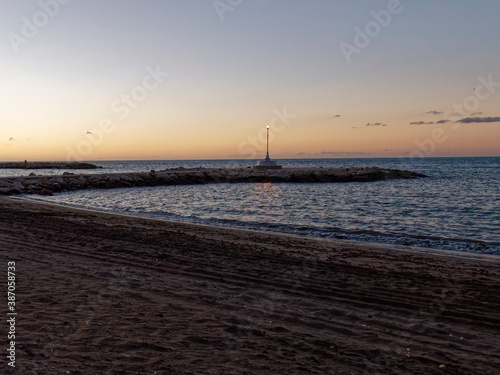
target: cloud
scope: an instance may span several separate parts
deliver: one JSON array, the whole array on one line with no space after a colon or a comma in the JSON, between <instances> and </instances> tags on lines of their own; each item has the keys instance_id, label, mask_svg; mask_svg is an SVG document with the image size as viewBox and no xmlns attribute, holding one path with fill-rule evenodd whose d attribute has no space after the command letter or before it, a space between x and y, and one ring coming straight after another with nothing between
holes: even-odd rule
<instances>
[{"instance_id":1,"label":"cloud","mask_svg":"<svg viewBox=\"0 0 500 375\"><path fill-rule=\"evenodd\" d=\"M0 143L0 147L10 148L13 147L12 145L4 143L2 143L1 145Z\"/></svg>"},{"instance_id":2,"label":"cloud","mask_svg":"<svg viewBox=\"0 0 500 375\"><path fill-rule=\"evenodd\" d=\"M331 115L333 116L328 117L328 119L340 118L342 116L338 114L335 115Z\"/></svg>"},{"instance_id":3,"label":"cloud","mask_svg":"<svg viewBox=\"0 0 500 375\"><path fill-rule=\"evenodd\" d=\"M469 115L471 116L475 116L483 114L483 112L474 112Z\"/></svg>"},{"instance_id":4,"label":"cloud","mask_svg":"<svg viewBox=\"0 0 500 375\"><path fill-rule=\"evenodd\" d=\"M387 124L378 122L376 123L368 123L365 125L357 126L353 126L350 128L355 129L360 129L366 127L384 127L388 126Z\"/></svg>"},{"instance_id":5,"label":"cloud","mask_svg":"<svg viewBox=\"0 0 500 375\"><path fill-rule=\"evenodd\" d=\"M489 123L500 122L500 117L468 117L457 121L457 123Z\"/></svg>"},{"instance_id":6,"label":"cloud","mask_svg":"<svg viewBox=\"0 0 500 375\"><path fill-rule=\"evenodd\" d=\"M428 122L422 121L419 121L415 122L410 122L409 125L426 125L435 124L435 122Z\"/></svg>"},{"instance_id":7,"label":"cloud","mask_svg":"<svg viewBox=\"0 0 500 375\"><path fill-rule=\"evenodd\" d=\"M421 121L411 122L410 121L409 125L425 125L440 124L444 124L452 121L447 119L442 119L444 120L440 120L435 122L430 121L432 122Z\"/></svg>"},{"instance_id":8,"label":"cloud","mask_svg":"<svg viewBox=\"0 0 500 375\"><path fill-rule=\"evenodd\" d=\"M424 114L428 114L437 115L444 113L443 112L432 110L431 111L425 112L424 113Z\"/></svg>"},{"instance_id":9,"label":"cloud","mask_svg":"<svg viewBox=\"0 0 500 375\"><path fill-rule=\"evenodd\" d=\"M10 136L9 141L13 142L17 142L22 141L13 137L11 137ZM31 141L31 138L27 138L27 137L23 140L26 141Z\"/></svg>"},{"instance_id":10,"label":"cloud","mask_svg":"<svg viewBox=\"0 0 500 375\"><path fill-rule=\"evenodd\" d=\"M354 152L332 151L323 151L321 152L315 153L311 153L301 152L294 154L295 156L306 157L359 157L368 156L372 154L365 152Z\"/></svg>"}]
</instances>

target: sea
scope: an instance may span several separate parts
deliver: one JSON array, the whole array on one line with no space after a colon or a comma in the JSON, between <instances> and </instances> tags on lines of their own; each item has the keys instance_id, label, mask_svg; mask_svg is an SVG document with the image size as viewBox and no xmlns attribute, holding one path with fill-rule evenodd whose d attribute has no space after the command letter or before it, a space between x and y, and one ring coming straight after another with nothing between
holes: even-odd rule
<instances>
[{"instance_id":1,"label":"sea","mask_svg":"<svg viewBox=\"0 0 500 375\"><path fill-rule=\"evenodd\" d=\"M175 221L288 233L312 237L333 238L471 253L500 255L500 157L440 158L289 159L278 161L284 167L354 167L377 166L383 168L402 169L420 172L429 177L421 179L339 183L255 183L141 187L105 190L97 189L59 193L52 196L27 196L26 198L107 212ZM244 168L256 164L257 160L176 160L172 161L93 161L103 169L88 171L69 171L76 173L103 173L148 171L179 167L190 168ZM0 170L0 176L26 175L32 172L39 174L62 174L61 170L30 171L22 170Z\"/></svg>"}]
</instances>

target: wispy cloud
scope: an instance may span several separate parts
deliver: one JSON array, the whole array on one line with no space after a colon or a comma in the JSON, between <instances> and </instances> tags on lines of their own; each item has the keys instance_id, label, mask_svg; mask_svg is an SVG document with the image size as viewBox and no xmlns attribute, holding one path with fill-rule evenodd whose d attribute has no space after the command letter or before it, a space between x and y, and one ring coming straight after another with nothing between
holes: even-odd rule
<instances>
[{"instance_id":1,"label":"wispy cloud","mask_svg":"<svg viewBox=\"0 0 500 375\"><path fill-rule=\"evenodd\" d=\"M468 117L457 121L459 123L489 123L500 122L500 117Z\"/></svg>"},{"instance_id":2,"label":"wispy cloud","mask_svg":"<svg viewBox=\"0 0 500 375\"><path fill-rule=\"evenodd\" d=\"M439 124L443 124L451 122L451 120L445 119L434 122L432 121L429 122L423 121L410 122L409 125L426 125Z\"/></svg>"},{"instance_id":3,"label":"wispy cloud","mask_svg":"<svg viewBox=\"0 0 500 375\"><path fill-rule=\"evenodd\" d=\"M370 153L362 152L353 152L333 151L321 151L323 152L316 153L312 153L300 152L294 155L301 157L325 157L323 158L330 157L351 157L364 156L371 155Z\"/></svg>"},{"instance_id":4,"label":"wispy cloud","mask_svg":"<svg viewBox=\"0 0 500 375\"><path fill-rule=\"evenodd\" d=\"M418 121L414 122L410 122L409 125L426 125L435 124L435 122L429 122L421 121Z\"/></svg>"},{"instance_id":5,"label":"wispy cloud","mask_svg":"<svg viewBox=\"0 0 500 375\"><path fill-rule=\"evenodd\" d=\"M491 123L500 122L500 117L467 117L456 121L458 123ZM410 122L409 125L421 125L444 124L452 122L454 121L448 119L445 119L434 122L430 121L418 121ZM370 125L365 125L368 126Z\"/></svg>"},{"instance_id":6,"label":"wispy cloud","mask_svg":"<svg viewBox=\"0 0 500 375\"><path fill-rule=\"evenodd\" d=\"M11 138L10 136L9 141L14 142L27 141L31 141L31 138L27 138L27 137L22 140L12 137Z\"/></svg>"},{"instance_id":7,"label":"wispy cloud","mask_svg":"<svg viewBox=\"0 0 500 375\"><path fill-rule=\"evenodd\" d=\"M430 111L422 113L424 114L428 114L437 115L444 113L439 111L433 110Z\"/></svg>"},{"instance_id":8,"label":"wispy cloud","mask_svg":"<svg viewBox=\"0 0 500 375\"><path fill-rule=\"evenodd\" d=\"M330 119L340 118L342 116L340 114L337 114L333 115L327 118Z\"/></svg>"},{"instance_id":9,"label":"wispy cloud","mask_svg":"<svg viewBox=\"0 0 500 375\"><path fill-rule=\"evenodd\" d=\"M377 123L368 123L364 125L358 126L353 126L350 128L355 129L361 129L365 127L384 127L388 126L387 124L379 122L375 122Z\"/></svg>"},{"instance_id":10,"label":"wispy cloud","mask_svg":"<svg viewBox=\"0 0 500 375\"><path fill-rule=\"evenodd\" d=\"M14 147L10 144L4 143L1 143L0 146L1 147L9 148Z\"/></svg>"}]
</instances>

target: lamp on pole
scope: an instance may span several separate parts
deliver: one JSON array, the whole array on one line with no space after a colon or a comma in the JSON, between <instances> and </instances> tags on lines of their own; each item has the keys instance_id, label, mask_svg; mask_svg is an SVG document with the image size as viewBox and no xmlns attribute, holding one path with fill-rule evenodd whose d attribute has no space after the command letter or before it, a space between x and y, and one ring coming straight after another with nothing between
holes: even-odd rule
<instances>
[{"instance_id":1,"label":"lamp on pole","mask_svg":"<svg viewBox=\"0 0 500 375\"><path fill-rule=\"evenodd\" d=\"M267 132L267 152L265 161L266 160L270 161L269 152L269 130L271 126L269 125L271 124L267 124L266 126Z\"/></svg>"},{"instance_id":2,"label":"lamp on pole","mask_svg":"<svg viewBox=\"0 0 500 375\"><path fill-rule=\"evenodd\" d=\"M266 125L267 133L267 151L265 160L260 160L254 168L259 169L267 170L268 169L280 169L283 167L279 165L278 165L276 161L272 161L269 156L269 130L271 127L270 123Z\"/></svg>"}]
</instances>

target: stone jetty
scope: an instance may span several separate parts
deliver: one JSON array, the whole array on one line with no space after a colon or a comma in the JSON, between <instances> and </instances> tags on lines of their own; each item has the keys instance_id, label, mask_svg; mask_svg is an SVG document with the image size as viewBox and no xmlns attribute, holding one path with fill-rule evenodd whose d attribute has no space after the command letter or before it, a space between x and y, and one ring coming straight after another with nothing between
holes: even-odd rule
<instances>
[{"instance_id":1,"label":"stone jetty","mask_svg":"<svg viewBox=\"0 0 500 375\"><path fill-rule=\"evenodd\" d=\"M192 184L225 183L285 182L308 183L347 182L365 182L382 180L419 178L427 176L414 172L374 167L358 168L284 168L280 170L267 170L255 169L250 167L230 169L226 168L214 169L199 168L187 169L180 167L166 170L135 173L85 174L76 174L65 172L61 175L49 176L38 176L34 175L19 177L0 177L0 195L33 194L51 195L56 192L86 189L104 189L146 186L181 185Z\"/></svg>"},{"instance_id":2,"label":"stone jetty","mask_svg":"<svg viewBox=\"0 0 500 375\"><path fill-rule=\"evenodd\" d=\"M92 169L103 168L96 165L90 163L78 162L26 162L0 162L0 168L3 169Z\"/></svg>"}]
</instances>

